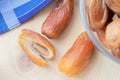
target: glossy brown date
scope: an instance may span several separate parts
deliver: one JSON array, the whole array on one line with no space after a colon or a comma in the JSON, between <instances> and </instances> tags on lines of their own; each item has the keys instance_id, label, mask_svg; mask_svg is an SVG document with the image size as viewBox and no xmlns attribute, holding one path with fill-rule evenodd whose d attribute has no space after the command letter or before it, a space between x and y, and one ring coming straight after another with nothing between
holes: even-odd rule
<instances>
[{"instance_id":1,"label":"glossy brown date","mask_svg":"<svg viewBox=\"0 0 120 80\"><path fill-rule=\"evenodd\" d=\"M86 14L88 19L89 25L91 29L92 30L96 30L104 28L106 25L106 23L108 19L108 9L104 1L105 0L85 0L86 10Z\"/></svg>"},{"instance_id":2,"label":"glossy brown date","mask_svg":"<svg viewBox=\"0 0 120 80\"><path fill-rule=\"evenodd\" d=\"M49 14L47 18L44 22L42 26L42 30L41 28L42 33L48 37L49 38L54 38L58 36L67 26L70 20L73 13L74 5L74 1L72 0L58 0L57 4L55 6Z\"/></svg>"},{"instance_id":3,"label":"glossy brown date","mask_svg":"<svg viewBox=\"0 0 120 80\"><path fill-rule=\"evenodd\" d=\"M77 75L79 73L83 71L83 70L87 65L90 60L91 57L93 53L94 48L94 44L92 42L89 38L86 32L82 32L84 33L80 34L72 46L66 53L60 61L58 66L60 71L66 73L68 76L73 77Z\"/></svg>"},{"instance_id":4,"label":"glossy brown date","mask_svg":"<svg viewBox=\"0 0 120 80\"><path fill-rule=\"evenodd\" d=\"M109 8L115 13L119 16L120 16L120 0L105 0L106 3Z\"/></svg>"}]
</instances>

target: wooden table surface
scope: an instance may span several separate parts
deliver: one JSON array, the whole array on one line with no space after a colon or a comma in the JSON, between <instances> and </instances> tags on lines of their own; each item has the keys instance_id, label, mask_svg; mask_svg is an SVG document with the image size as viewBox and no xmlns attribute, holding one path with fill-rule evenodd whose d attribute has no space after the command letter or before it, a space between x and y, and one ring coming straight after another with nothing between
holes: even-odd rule
<instances>
[{"instance_id":1,"label":"wooden table surface","mask_svg":"<svg viewBox=\"0 0 120 80\"><path fill-rule=\"evenodd\" d=\"M120 65L107 58L107 57L102 54L96 49L95 49L94 53L90 62L83 72L74 78L70 78L63 73L59 72L58 69L58 63L61 58L65 53L72 45L78 36L81 32L85 31L84 27L82 23L79 11L79 0L74 0L75 4L74 15L73 13L72 19L68 26L62 33L60 36L54 39L48 39L54 46L56 50L56 54L55 58L51 61L48 61L49 66L42 68L44 67L39 67L31 62L27 57L22 49L18 43L18 39L22 29L25 28L30 29L37 32L41 34L41 26L44 21L46 18L49 12L52 8L55 3L55 1L51 4L41 11L31 19L23 24L17 28L0 36L0 80L120 80Z\"/></svg>"}]
</instances>

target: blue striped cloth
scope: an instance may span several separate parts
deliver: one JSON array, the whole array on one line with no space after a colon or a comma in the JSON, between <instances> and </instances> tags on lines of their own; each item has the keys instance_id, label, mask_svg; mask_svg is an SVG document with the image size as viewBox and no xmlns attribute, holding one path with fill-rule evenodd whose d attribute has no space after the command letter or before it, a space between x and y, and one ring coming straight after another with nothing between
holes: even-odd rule
<instances>
[{"instance_id":1,"label":"blue striped cloth","mask_svg":"<svg viewBox=\"0 0 120 80\"><path fill-rule=\"evenodd\" d=\"M28 20L43 8L53 0L0 0L0 34L4 33L10 30L11 30L24 22Z\"/></svg>"}]
</instances>

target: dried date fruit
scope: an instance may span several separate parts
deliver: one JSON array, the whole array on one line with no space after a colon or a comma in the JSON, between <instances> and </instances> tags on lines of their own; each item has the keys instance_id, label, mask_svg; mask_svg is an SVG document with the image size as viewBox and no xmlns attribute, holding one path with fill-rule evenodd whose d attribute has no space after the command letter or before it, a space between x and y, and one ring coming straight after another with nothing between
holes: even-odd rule
<instances>
[{"instance_id":1,"label":"dried date fruit","mask_svg":"<svg viewBox=\"0 0 120 80\"><path fill-rule=\"evenodd\" d=\"M108 44L113 47L115 48L120 47L120 19L117 19L111 22L111 23L107 25L105 36L106 39Z\"/></svg>"},{"instance_id":2,"label":"dried date fruit","mask_svg":"<svg viewBox=\"0 0 120 80\"><path fill-rule=\"evenodd\" d=\"M42 26L42 30L41 28L42 33L48 37L49 38L54 38L58 36L67 26L70 20L73 13L74 5L74 1L72 0L58 0L57 4L55 6L49 14L47 18L44 22Z\"/></svg>"},{"instance_id":3,"label":"dried date fruit","mask_svg":"<svg viewBox=\"0 0 120 80\"><path fill-rule=\"evenodd\" d=\"M44 59L52 59L55 55L55 50L51 43L45 38L41 35L36 32L30 31L32 30L24 29L23 28L22 33L19 38L19 43L24 50L27 55L31 60L31 61L40 66L46 66L47 64L46 60Z\"/></svg>"},{"instance_id":4,"label":"dried date fruit","mask_svg":"<svg viewBox=\"0 0 120 80\"><path fill-rule=\"evenodd\" d=\"M83 71L83 70L87 65L90 60L91 57L93 53L94 48L94 44L92 42L89 38L86 32L83 32L76 40L72 46L66 53L62 58L59 63L58 67L60 71L66 73L68 76L73 77L77 75L79 73Z\"/></svg>"},{"instance_id":5,"label":"dried date fruit","mask_svg":"<svg viewBox=\"0 0 120 80\"><path fill-rule=\"evenodd\" d=\"M87 15L89 25L92 30L94 30L101 29L105 27L108 19L108 9L104 1L105 0L91 0L89 1L85 1L86 9L86 13L87 11L86 15Z\"/></svg>"},{"instance_id":6,"label":"dried date fruit","mask_svg":"<svg viewBox=\"0 0 120 80\"><path fill-rule=\"evenodd\" d=\"M105 0L106 3L109 8L115 13L119 16L120 16L120 0Z\"/></svg>"}]
</instances>

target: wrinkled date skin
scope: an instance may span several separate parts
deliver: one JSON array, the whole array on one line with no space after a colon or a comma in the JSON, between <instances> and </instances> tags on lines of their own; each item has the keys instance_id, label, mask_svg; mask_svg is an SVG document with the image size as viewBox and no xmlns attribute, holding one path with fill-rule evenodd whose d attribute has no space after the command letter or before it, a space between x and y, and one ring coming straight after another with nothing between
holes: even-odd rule
<instances>
[{"instance_id":1,"label":"wrinkled date skin","mask_svg":"<svg viewBox=\"0 0 120 80\"><path fill-rule=\"evenodd\" d=\"M91 41L88 36L86 32L84 32L79 36L78 37L72 46L66 53L60 61L58 67L60 71L66 73L69 77L73 77L77 75L79 73L83 71L83 70L86 66L90 60L91 57L93 53L94 47L93 43Z\"/></svg>"},{"instance_id":2,"label":"wrinkled date skin","mask_svg":"<svg viewBox=\"0 0 120 80\"><path fill-rule=\"evenodd\" d=\"M67 24L68 24L73 13L74 5L74 1L72 0L58 0L57 4L55 6L50 13L47 18L44 22L42 26L42 30L41 28L42 33L48 37L49 38L54 38L58 36L67 26Z\"/></svg>"},{"instance_id":3,"label":"wrinkled date skin","mask_svg":"<svg viewBox=\"0 0 120 80\"><path fill-rule=\"evenodd\" d=\"M108 12L109 12L107 7L104 1L105 0L86 0L88 1L85 0L86 12L86 13L88 20L90 28L93 30L101 29L105 27L106 25L106 23L108 19Z\"/></svg>"},{"instance_id":4,"label":"wrinkled date skin","mask_svg":"<svg viewBox=\"0 0 120 80\"><path fill-rule=\"evenodd\" d=\"M108 44L108 45L112 46L111 53L114 55L112 56L116 56L115 57L120 59L120 19L117 19L113 21L109 24L108 25L106 29L106 31L105 38Z\"/></svg>"},{"instance_id":5,"label":"wrinkled date skin","mask_svg":"<svg viewBox=\"0 0 120 80\"><path fill-rule=\"evenodd\" d=\"M118 47L120 47L120 19L118 19L111 22L111 23L107 25L105 37L109 45L110 45L115 48Z\"/></svg>"},{"instance_id":6,"label":"wrinkled date skin","mask_svg":"<svg viewBox=\"0 0 120 80\"><path fill-rule=\"evenodd\" d=\"M96 30L97 35L102 44L107 48L110 49L113 47L109 45L106 40L105 35L105 31L106 29L105 28L103 29Z\"/></svg>"},{"instance_id":7,"label":"wrinkled date skin","mask_svg":"<svg viewBox=\"0 0 120 80\"><path fill-rule=\"evenodd\" d=\"M106 3L109 8L115 13L119 16L120 16L120 0L105 0Z\"/></svg>"},{"instance_id":8,"label":"wrinkled date skin","mask_svg":"<svg viewBox=\"0 0 120 80\"><path fill-rule=\"evenodd\" d=\"M113 48L111 51L112 55L119 59L120 59L120 48Z\"/></svg>"},{"instance_id":9,"label":"wrinkled date skin","mask_svg":"<svg viewBox=\"0 0 120 80\"><path fill-rule=\"evenodd\" d=\"M117 19L113 21L107 25L105 29L100 29L96 31L98 37L102 43L106 48L110 49L111 52L114 57L115 55L115 57L120 59L120 30L119 32L120 28L120 19Z\"/></svg>"}]
</instances>

